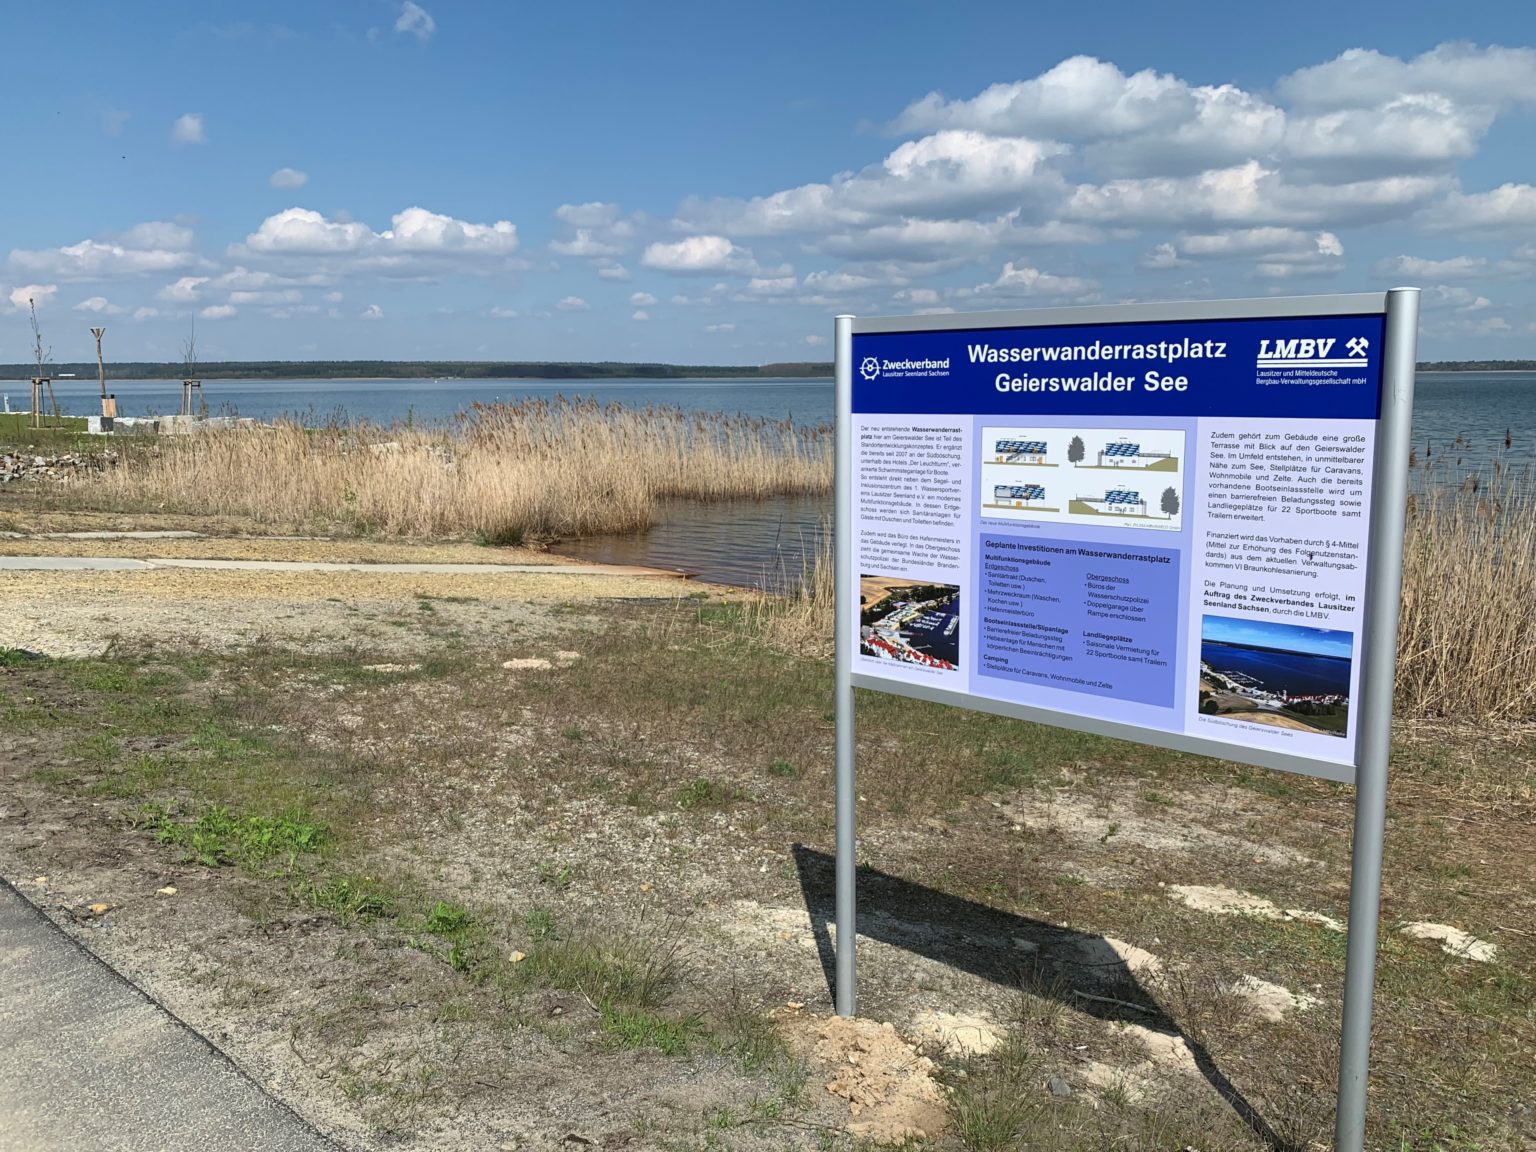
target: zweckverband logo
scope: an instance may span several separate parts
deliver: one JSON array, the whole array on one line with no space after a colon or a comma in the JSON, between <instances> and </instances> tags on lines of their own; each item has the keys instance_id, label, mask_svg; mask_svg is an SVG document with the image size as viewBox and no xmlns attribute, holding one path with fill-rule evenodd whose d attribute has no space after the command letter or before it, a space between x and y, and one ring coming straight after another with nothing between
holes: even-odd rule
<instances>
[{"instance_id":1,"label":"zweckverband logo","mask_svg":"<svg viewBox=\"0 0 1536 1152\"><path fill-rule=\"evenodd\" d=\"M948 356L942 358L920 357L907 357L898 359L884 358L871 355L861 358L858 372L867 383L878 379L893 379L927 377L949 377L951 361Z\"/></svg>"},{"instance_id":2,"label":"zweckverband logo","mask_svg":"<svg viewBox=\"0 0 1536 1152\"><path fill-rule=\"evenodd\" d=\"M1366 337L1357 336L1346 341L1340 355L1335 354L1335 346L1340 342L1335 338L1301 338L1289 340L1265 339L1260 342L1256 360L1260 367L1321 367L1364 368L1368 366L1367 354L1371 343Z\"/></svg>"}]
</instances>

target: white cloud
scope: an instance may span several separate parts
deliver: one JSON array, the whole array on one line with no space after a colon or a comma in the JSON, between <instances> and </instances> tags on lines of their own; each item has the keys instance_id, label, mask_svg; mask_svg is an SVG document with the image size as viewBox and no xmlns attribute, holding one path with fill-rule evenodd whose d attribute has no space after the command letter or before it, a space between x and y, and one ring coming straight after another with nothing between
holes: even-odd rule
<instances>
[{"instance_id":1,"label":"white cloud","mask_svg":"<svg viewBox=\"0 0 1536 1152\"><path fill-rule=\"evenodd\" d=\"M126 310L122 307L111 303L104 297L99 295L90 297L81 301L74 306L74 310L106 315L120 315Z\"/></svg>"},{"instance_id":2,"label":"white cloud","mask_svg":"<svg viewBox=\"0 0 1536 1152\"><path fill-rule=\"evenodd\" d=\"M737 328L734 323L725 322L706 325L704 331L712 333L727 333L732 332Z\"/></svg>"},{"instance_id":3,"label":"white cloud","mask_svg":"<svg viewBox=\"0 0 1536 1152\"><path fill-rule=\"evenodd\" d=\"M1009 260L1016 276L970 290L967 299L1058 293L1062 299L1091 298L1104 291L1094 279L1039 271L1038 245L1107 246L1105 265L1124 270L1137 259L1113 248L1136 240L1143 269L1169 270L1216 261L1240 262L1239 275L1284 279L1339 273L1355 228L1393 223L1471 232L1521 229L1513 245L1536 232L1536 181L1478 193L1460 192L1456 170L1481 149L1498 117L1536 107L1536 50L1448 44L1404 60L1360 49L1271 83L1200 83L1151 68L1133 72L1088 56L1075 56L1029 78L951 97L934 92L908 106L892 125L900 139L872 163L757 196L684 199L670 223L689 238L654 242L644 251L644 264L668 271L731 272L750 278L724 298L782 297L806 306L846 305L850 294L915 286L974 263ZM619 219L617 205L566 205L557 215L574 229L600 229ZM782 283L791 271L761 267L791 255L843 261L804 278L794 294ZM1217 271L1201 293L1229 288L1234 274ZM1490 259L1487 268L1524 270Z\"/></svg>"},{"instance_id":4,"label":"white cloud","mask_svg":"<svg viewBox=\"0 0 1536 1152\"><path fill-rule=\"evenodd\" d=\"M186 276L157 292L157 299L168 302L185 303L197 301L200 297L202 286L210 281L208 277Z\"/></svg>"},{"instance_id":5,"label":"white cloud","mask_svg":"<svg viewBox=\"0 0 1536 1152\"><path fill-rule=\"evenodd\" d=\"M1143 261L1143 268L1169 268L1181 266L1193 260L1213 260L1234 259L1255 261L1255 273L1262 277L1277 278L1305 272L1313 274L1332 273L1342 270L1343 245L1336 234L1326 231L1312 233L1281 227L1259 227L1212 233L1180 235L1175 244L1161 245Z\"/></svg>"},{"instance_id":6,"label":"white cloud","mask_svg":"<svg viewBox=\"0 0 1536 1152\"><path fill-rule=\"evenodd\" d=\"M638 307L648 307L653 306L658 302L656 297L649 292L637 291L632 294L630 298L630 305Z\"/></svg>"},{"instance_id":7,"label":"white cloud","mask_svg":"<svg viewBox=\"0 0 1536 1152\"><path fill-rule=\"evenodd\" d=\"M620 209L616 203L590 202L581 204L562 204L556 210L555 214L558 219L576 228L598 229L612 226L618 221Z\"/></svg>"},{"instance_id":8,"label":"white cloud","mask_svg":"<svg viewBox=\"0 0 1536 1152\"><path fill-rule=\"evenodd\" d=\"M1404 94L1438 93L1471 104L1536 105L1536 49L1482 48L1454 41L1439 46L1409 61L1361 48L1346 51L1332 61L1293 72L1279 82L1279 91L1286 99L1299 106L1323 108L1367 107L1382 104Z\"/></svg>"},{"instance_id":9,"label":"white cloud","mask_svg":"<svg viewBox=\"0 0 1536 1152\"><path fill-rule=\"evenodd\" d=\"M208 281L211 287L239 290L261 290L295 285L314 286L328 282L326 277L316 274L293 276L283 275L260 269L250 269L241 264L235 266Z\"/></svg>"},{"instance_id":10,"label":"white cloud","mask_svg":"<svg viewBox=\"0 0 1536 1152\"><path fill-rule=\"evenodd\" d=\"M932 93L906 107L892 128L915 137L894 145L881 161L819 181L741 199L688 198L679 206L672 225L695 235L696 249L652 245L647 264L732 271L728 254L747 237L800 237L803 250L854 262L839 271L850 276L882 275L887 285L936 275L997 255L1014 256L1040 243L1099 245L1123 240L1146 228L1185 232L1184 237L1152 237L1143 267L1175 268L1190 259L1242 258L1259 275L1315 274L1342 269L1345 229L1408 219L1421 212L1444 227L1487 228L1528 219L1520 185L1478 198L1455 193L1454 170L1477 151L1499 114L1536 105L1536 50L1444 45L1411 60L1358 51L1285 78L1278 94L1221 83L1199 84L1151 68L1132 73L1088 56L1074 56L1029 79L994 85L966 99ZM819 301L841 290L830 282L814 290ZM611 211L579 216L596 223L613 218ZM757 271L762 282L784 273Z\"/></svg>"},{"instance_id":11,"label":"white cloud","mask_svg":"<svg viewBox=\"0 0 1536 1152\"><path fill-rule=\"evenodd\" d=\"M362 266L385 268L400 267L427 261L487 260L509 257L520 243L515 225L503 220L488 225L468 222L414 206L392 216L391 228L377 233L360 221L327 218L317 211L297 207L286 209L265 219L256 231L231 250L233 255L256 257L314 256L341 258Z\"/></svg>"},{"instance_id":12,"label":"white cloud","mask_svg":"<svg viewBox=\"0 0 1536 1152\"><path fill-rule=\"evenodd\" d=\"M1181 256L1173 243L1165 242L1157 245L1143 257L1139 263L1140 267L1150 270L1169 270L1187 265L1189 261Z\"/></svg>"},{"instance_id":13,"label":"white cloud","mask_svg":"<svg viewBox=\"0 0 1536 1152\"><path fill-rule=\"evenodd\" d=\"M413 206L392 217L393 229L381 234L382 238L403 249L415 251L447 251L497 255L510 253L516 249L518 242L516 227L505 220L490 225L470 223Z\"/></svg>"},{"instance_id":14,"label":"white cloud","mask_svg":"<svg viewBox=\"0 0 1536 1152\"><path fill-rule=\"evenodd\" d=\"M201 318L215 320L230 318L237 314L237 308L224 303L223 305L211 305L203 308L197 315Z\"/></svg>"},{"instance_id":15,"label":"white cloud","mask_svg":"<svg viewBox=\"0 0 1536 1152\"><path fill-rule=\"evenodd\" d=\"M937 290L930 288L908 288L899 290L893 294L892 299L898 302L910 305L929 305L938 303L939 297Z\"/></svg>"},{"instance_id":16,"label":"white cloud","mask_svg":"<svg viewBox=\"0 0 1536 1152\"><path fill-rule=\"evenodd\" d=\"M746 291L750 296L780 296L792 293L798 288L798 280L793 276L785 277L753 278L747 283Z\"/></svg>"},{"instance_id":17,"label":"white cloud","mask_svg":"<svg viewBox=\"0 0 1536 1152\"><path fill-rule=\"evenodd\" d=\"M750 252L737 246L724 236L712 235L698 235L674 242L658 242L650 244L643 253L642 263L649 267L671 272L696 273L756 269Z\"/></svg>"},{"instance_id":18,"label":"white cloud","mask_svg":"<svg viewBox=\"0 0 1536 1152\"><path fill-rule=\"evenodd\" d=\"M199 144L207 142L204 115L190 112L182 115L173 122L172 137L178 143Z\"/></svg>"},{"instance_id":19,"label":"white cloud","mask_svg":"<svg viewBox=\"0 0 1536 1152\"><path fill-rule=\"evenodd\" d=\"M1290 182L1277 170L1254 161L1234 167L1207 171L1190 177L1158 177L1109 181L1101 185L1083 184L1074 191L1064 210L1071 216L1096 223L1125 226L1223 224L1245 226L1285 226L1365 224L1407 215L1447 189L1446 179L1432 176L1394 176L1336 184Z\"/></svg>"},{"instance_id":20,"label":"white cloud","mask_svg":"<svg viewBox=\"0 0 1536 1152\"><path fill-rule=\"evenodd\" d=\"M562 298L555 306L559 311L590 311L590 305L582 298L573 295Z\"/></svg>"},{"instance_id":21,"label":"white cloud","mask_svg":"<svg viewBox=\"0 0 1536 1152\"><path fill-rule=\"evenodd\" d=\"M515 309L498 306L490 308L490 316L494 318L503 319L517 319L521 314Z\"/></svg>"},{"instance_id":22,"label":"white cloud","mask_svg":"<svg viewBox=\"0 0 1536 1152\"><path fill-rule=\"evenodd\" d=\"M384 318L384 313L382 307L376 304L369 304L363 308L359 314L359 318L366 320L380 320Z\"/></svg>"},{"instance_id":23,"label":"white cloud","mask_svg":"<svg viewBox=\"0 0 1536 1152\"><path fill-rule=\"evenodd\" d=\"M630 250L634 244L634 221L621 218L618 204L602 202L591 202L581 204L562 204L556 210L555 217L569 228L571 234L551 240L549 247L555 254L589 260L600 276L612 280L629 280L629 272L613 258Z\"/></svg>"},{"instance_id":24,"label":"white cloud","mask_svg":"<svg viewBox=\"0 0 1536 1152\"><path fill-rule=\"evenodd\" d=\"M934 263L952 268L969 261L992 253L1009 242L1015 216L1011 214L994 220L960 219L905 219L895 223L831 234L819 246L830 254L867 260L901 260L909 262ZM945 270L940 267L926 270L932 272Z\"/></svg>"},{"instance_id":25,"label":"white cloud","mask_svg":"<svg viewBox=\"0 0 1536 1152\"><path fill-rule=\"evenodd\" d=\"M650 317L649 313L642 309L638 309L632 315L632 320L637 321L648 321Z\"/></svg>"},{"instance_id":26,"label":"white cloud","mask_svg":"<svg viewBox=\"0 0 1536 1152\"><path fill-rule=\"evenodd\" d=\"M951 101L934 92L909 106L896 121L896 128L906 133L958 127L993 134L1085 140L1091 144L1112 139L1130 143L1142 164L1176 161L1176 166L1219 164L1249 157L1280 142L1286 114L1271 103L1231 85L1193 86L1176 77L1147 69L1128 76L1112 63L1076 55L1030 80L992 85L973 99Z\"/></svg>"},{"instance_id":27,"label":"white cloud","mask_svg":"<svg viewBox=\"0 0 1536 1152\"><path fill-rule=\"evenodd\" d=\"M803 287L809 291L835 295L862 291L884 285L886 281L886 277L855 274L845 270L836 272L822 271L810 273L804 278Z\"/></svg>"},{"instance_id":28,"label":"white cloud","mask_svg":"<svg viewBox=\"0 0 1536 1152\"><path fill-rule=\"evenodd\" d=\"M994 282L977 289L978 292L991 292L1006 295L1079 298L1092 296L1098 291L1099 283L1091 279L1056 275L1009 261Z\"/></svg>"},{"instance_id":29,"label":"white cloud","mask_svg":"<svg viewBox=\"0 0 1536 1152\"><path fill-rule=\"evenodd\" d=\"M1420 280L1479 277L1487 274L1487 260L1481 257L1461 256L1440 260L1422 258L1403 255L1394 258L1381 260L1372 268L1372 275L1383 279L1404 278Z\"/></svg>"},{"instance_id":30,"label":"white cloud","mask_svg":"<svg viewBox=\"0 0 1536 1152\"><path fill-rule=\"evenodd\" d=\"M191 249L195 238L190 228L170 222L156 221L136 225L115 238L105 240L89 239L57 248L35 250L15 249L9 254L8 265L17 271L64 280L95 280L177 270L204 263Z\"/></svg>"},{"instance_id":31,"label":"white cloud","mask_svg":"<svg viewBox=\"0 0 1536 1152\"><path fill-rule=\"evenodd\" d=\"M334 304L342 302L344 298L344 294L340 291L332 291L324 294L323 298L326 302Z\"/></svg>"},{"instance_id":32,"label":"white cloud","mask_svg":"<svg viewBox=\"0 0 1536 1152\"><path fill-rule=\"evenodd\" d=\"M245 304L266 304L270 305L299 303L302 299L302 293L296 289L283 289L281 290L246 290L234 291L229 294L227 303L238 305Z\"/></svg>"},{"instance_id":33,"label":"white cloud","mask_svg":"<svg viewBox=\"0 0 1536 1152\"><path fill-rule=\"evenodd\" d=\"M1536 50L1445 44L1408 62L1359 48L1284 78L1278 88L1289 109L1232 85L1198 85L1149 69L1128 76L1111 63L1085 56L1072 57L1030 80L992 85L971 100L950 100L935 92L908 106L894 126L903 133L962 128L993 134L1075 140L1087 163L1115 174L1160 175L1281 156L1307 164L1365 176L1444 166L1471 154L1499 112L1512 107L1536 104Z\"/></svg>"},{"instance_id":34,"label":"white cloud","mask_svg":"<svg viewBox=\"0 0 1536 1152\"><path fill-rule=\"evenodd\" d=\"M159 316L159 310L148 306L141 306L133 312L132 319L136 321L141 321L152 318Z\"/></svg>"},{"instance_id":35,"label":"white cloud","mask_svg":"<svg viewBox=\"0 0 1536 1152\"><path fill-rule=\"evenodd\" d=\"M411 0L404 0L400 14L394 25L394 30L398 33L414 35L423 44L432 37L436 30L435 19L419 5Z\"/></svg>"},{"instance_id":36,"label":"white cloud","mask_svg":"<svg viewBox=\"0 0 1536 1152\"><path fill-rule=\"evenodd\" d=\"M829 183L810 184L749 200L688 200L680 209L677 224L690 230L716 229L738 235L764 235L842 231L910 217L933 219L1007 202L1017 203L1033 191L1043 197L1055 197L1061 188L1060 175L1048 168L1047 161L1069 151L1064 145L1025 139L999 139L974 131L947 130L898 146L880 163L857 174L842 174Z\"/></svg>"},{"instance_id":37,"label":"white cloud","mask_svg":"<svg viewBox=\"0 0 1536 1152\"><path fill-rule=\"evenodd\" d=\"M256 231L246 238L245 247L255 253L289 253L313 255L357 252L378 241L378 235L361 222L328 220L318 212L300 208L289 208L265 219Z\"/></svg>"},{"instance_id":38,"label":"white cloud","mask_svg":"<svg viewBox=\"0 0 1536 1152\"><path fill-rule=\"evenodd\" d=\"M171 221L149 221L132 226L117 237L117 241L127 249L139 252L165 250L183 252L191 249L195 242L195 233L190 227Z\"/></svg>"},{"instance_id":39,"label":"white cloud","mask_svg":"<svg viewBox=\"0 0 1536 1152\"><path fill-rule=\"evenodd\" d=\"M289 167L283 167L273 172L269 179L270 186L277 189L295 189L304 186L308 181L309 177L305 172Z\"/></svg>"},{"instance_id":40,"label":"white cloud","mask_svg":"<svg viewBox=\"0 0 1536 1152\"><path fill-rule=\"evenodd\" d=\"M1457 285L1437 285L1425 292L1425 302L1428 307L1450 308L1460 312L1475 312L1485 310L1493 306L1487 297L1479 295L1463 286Z\"/></svg>"},{"instance_id":41,"label":"white cloud","mask_svg":"<svg viewBox=\"0 0 1536 1152\"><path fill-rule=\"evenodd\" d=\"M1438 94L1404 95L1377 107L1341 109L1314 116L1293 118L1286 131L1284 146L1286 156L1310 167L1323 164L1343 172L1406 171L1441 168L1472 156L1495 118L1494 108L1461 106Z\"/></svg>"},{"instance_id":42,"label":"white cloud","mask_svg":"<svg viewBox=\"0 0 1536 1152\"><path fill-rule=\"evenodd\" d=\"M560 241L551 241L550 249L558 254L575 257L599 257L616 255L624 251L624 247L598 239L591 228L577 228L573 239Z\"/></svg>"},{"instance_id":43,"label":"white cloud","mask_svg":"<svg viewBox=\"0 0 1536 1152\"><path fill-rule=\"evenodd\" d=\"M30 302L41 308L51 303L58 291L57 285L29 284L12 289L8 297L12 310L25 312L29 310Z\"/></svg>"},{"instance_id":44,"label":"white cloud","mask_svg":"<svg viewBox=\"0 0 1536 1152\"><path fill-rule=\"evenodd\" d=\"M1502 231L1506 229L1536 229L1536 185L1509 182L1487 192L1465 194L1455 190L1441 203L1426 213L1425 222L1430 228L1453 231Z\"/></svg>"},{"instance_id":45,"label":"white cloud","mask_svg":"<svg viewBox=\"0 0 1536 1152\"><path fill-rule=\"evenodd\" d=\"M266 316L276 320L288 320L300 315L314 315L323 311L319 305L307 304L308 305L275 307L267 309Z\"/></svg>"},{"instance_id":46,"label":"white cloud","mask_svg":"<svg viewBox=\"0 0 1536 1152\"><path fill-rule=\"evenodd\" d=\"M827 342L827 337L819 334L811 334L804 337L804 342L808 345L815 347L824 346Z\"/></svg>"}]
</instances>

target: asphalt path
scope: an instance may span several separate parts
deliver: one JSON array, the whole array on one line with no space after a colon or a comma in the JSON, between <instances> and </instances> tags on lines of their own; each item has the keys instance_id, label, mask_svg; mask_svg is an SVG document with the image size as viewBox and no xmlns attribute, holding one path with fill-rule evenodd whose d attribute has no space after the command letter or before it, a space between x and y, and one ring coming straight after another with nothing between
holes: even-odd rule
<instances>
[{"instance_id":1,"label":"asphalt path","mask_svg":"<svg viewBox=\"0 0 1536 1152\"><path fill-rule=\"evenodd\" d=\"M266 1152L339 1152L338 1148L241 1072L224 1054L71 939L8 884L0 880L0 1067L0 1152L206 1152L262 1149Z\"/></svg>"}]
</instances>

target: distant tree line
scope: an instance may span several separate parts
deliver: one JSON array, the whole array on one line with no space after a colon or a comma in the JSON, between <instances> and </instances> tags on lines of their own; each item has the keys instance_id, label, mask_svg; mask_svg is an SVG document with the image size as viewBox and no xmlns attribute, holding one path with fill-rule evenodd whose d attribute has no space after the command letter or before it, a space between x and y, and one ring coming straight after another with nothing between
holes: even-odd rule
<instances>
[{"instance_id":1,"label":"distant tree line","mask_svg":"<svg viewBox=\"0 0 1536 1152\"><path fill-rule=\"evenodd\" d=\"M1510 371L1536 371L1536 360L1486 360L1482 361L1446 361L1420 362L1417 366L1420 371L1482 371L1487 372Z\"/></svg>"},{"instance_id":2,"label":"distant tree line","mask_svg":"<svg viewBox=\"0 0 1536 1152\"><path fill-rule=\"evenodd\" d=\"M325 361L199 361L196 370L200 379L324 379L403 378L585 380L598 379L690 379L707 378L752 379L775 378L831 378L833 371L832 363L790 362L756 366L599 362L407 361ZM183 362L110 362L108 376L117 380L182 379L187 368ZM95 361L49 365L54 377L71 374L95 379ZM0 378L27 379L36 374L35 364L0 364Z\"/></svg>"}]
</instances>

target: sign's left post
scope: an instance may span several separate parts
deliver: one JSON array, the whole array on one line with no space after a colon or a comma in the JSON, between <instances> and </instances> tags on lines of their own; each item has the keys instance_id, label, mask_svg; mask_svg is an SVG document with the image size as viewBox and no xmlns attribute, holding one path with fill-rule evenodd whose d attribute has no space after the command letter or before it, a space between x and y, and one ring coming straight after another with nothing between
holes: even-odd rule
<instances>
[{"instance_id":1,"label":"sign's left post","mask_svg":"<svg viewBox=\"0 0 1536 1152\"><path fill-rule=\"evenodd\" d=\"M852 675L859 624L853 581L855 519L853 514L852 315L836 316L834 332L835 404L834 562L835 574L835 821L836 1012L843 1017L857 1014L856 951L856 837L855 726Z\"/></svg>"}]
</instances>

